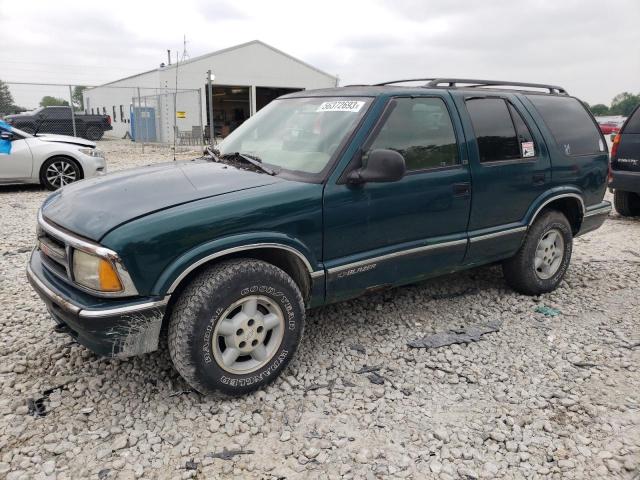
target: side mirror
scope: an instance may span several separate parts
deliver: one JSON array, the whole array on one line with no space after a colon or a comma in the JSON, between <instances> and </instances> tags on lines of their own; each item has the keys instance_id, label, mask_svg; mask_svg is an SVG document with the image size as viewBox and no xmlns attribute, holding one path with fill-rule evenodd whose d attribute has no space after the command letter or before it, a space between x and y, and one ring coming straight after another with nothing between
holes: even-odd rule
<instances>
[{"instance_id":1,"label":"side mirror","mask_svg":"<svg viewBox=\"0 0 640 480\"><path fill-rule=\"evenodd\" d=\"M8 141L12 141L14 138L13 133L6 131L0 131L0 139L3 140Z\"/></svg>"},{"instance_id":2,"label":"side mirror","mask_svg":"<svg viewBox=\"0 0 640 480\"><path fill-rule=\"evenodd\" d=\"M350 173L348 177L348 182L352 184L366 183L371 182L377 183L397 181L404 177L406 169L405 160L401 154L393 150L383 149L376 149L369 153L366 166L355 170Z\"/></svg>"}]
</instances>

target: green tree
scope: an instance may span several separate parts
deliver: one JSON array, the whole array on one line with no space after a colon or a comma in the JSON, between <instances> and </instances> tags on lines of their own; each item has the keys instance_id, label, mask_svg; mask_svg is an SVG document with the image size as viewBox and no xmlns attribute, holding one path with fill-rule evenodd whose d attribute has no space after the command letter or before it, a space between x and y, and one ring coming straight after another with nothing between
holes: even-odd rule
<instances>
[{"instance_id":1,"label":"green tree","mask_svg":"<svg viewBox=\"0 0 640 480\"><path fill-rule=\"evenodd\" d=\"M44 96L40 102L39 105L43 107L54 106L69 106L69 105L68 101L64 100L64 99L51 96Z\"/></svg>"},{"instance_id":2,"label":"green tree","mask_svg":"<svg viewBox=\"0 0 640 480\"><path fill-rule=\"evenodd\" d=\"M73 90L72 97L72 102L75 110L80 110L80 111L84 110L83 91L88 87L84 86L75 86Z\"/></svg>"},{"instance_id":3,"label":"green tree","mask_svg":"<svg viewBox=\"0 0 640 480\"><path fill-rule=\"evenodd\" d=\"M12 113L15 109L14 100L7 84L0 80L0 113Z\"/></svg>"},{"instance_id":4,"label":"green tree","mask_svg":"<svg viewBox=\"0 0 640 480\"><path fill-rule=\"evenodd\" d=\"M609 114L618 115L629 116L637 105L640 104L640 94L636 95L628 92L624 92L615 96L612 102Z\"/></svg>"},{"instance_id":5,"label":"green tree","mask_svg":"<svg viewBox=\"0 0 640 480\"><path fill-rule=\"evenodd\" d=\"M607 105L601 104L598 104L591 106L590 109L594 116L601 116L608 115L609 113L609 108Z\"/></svg>"}]
</instances>

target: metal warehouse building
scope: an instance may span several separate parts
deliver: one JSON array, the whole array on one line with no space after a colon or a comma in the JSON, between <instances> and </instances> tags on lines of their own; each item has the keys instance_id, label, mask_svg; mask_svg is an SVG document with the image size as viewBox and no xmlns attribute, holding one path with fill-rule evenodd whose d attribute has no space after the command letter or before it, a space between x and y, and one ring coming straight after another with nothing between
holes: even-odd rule
<instances>
[{"instance_id":1,"label":"metal warehouse building","mask_svg":"<svg viewBox=\"0 0 640 480\"><path fill-rule=\"evenodd\" d=\"M209 98L207 84L207 73L210 69L213 74L213 117L216 136L223 136L278 96L300 90L333 87L337 85L337 78L260 41L249 42L169 65L161 64L159 68L84 90L84 104L86 113L99 113L111 115L113 128L109 135L122 137L128 132L132 137L148 141L166 142L172 140L175 132L193 132L196 136L204 126L206 134L209 123ZM176 91L176 67L178 68Z\"/></svg>"}]
</instances>

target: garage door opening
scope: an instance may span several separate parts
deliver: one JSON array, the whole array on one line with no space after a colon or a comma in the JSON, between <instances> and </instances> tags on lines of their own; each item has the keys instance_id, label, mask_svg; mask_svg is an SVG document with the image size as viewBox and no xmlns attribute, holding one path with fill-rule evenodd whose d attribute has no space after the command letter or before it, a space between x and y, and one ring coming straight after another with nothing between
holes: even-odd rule
<instances>
[{"instance_id":1,"label":"garage door opening","mask_svg":"<svg viewBox=\"0 0 640 480\"><path fill-rule=\"evenodd\" d=\"M250 100L250 88L246 86L213 86L213 110L214 128L216 137L225 137L232 131L244 122L251 115ZM209 133L209 94L208 89L205 85L206 112L207 126L206 132Z\"/></svg>"},{"instance_id":2,"label":"garage door opening","mask_svg":"<svg viewBox=\"0 0 640 480\"><path fill-rule=\"evenodd\" d=\"M213 115L215 136L224 138L251 116L251 109L250 86L235 86L215 85L213 89ZM256 87L256 112L275 99L283 95L303 90L304 89L290 88ZM206 124L205 135L208 139L209 131L209 93L208 88L205 84Z\"/></svg>"},{"instance_id":3,"label":"garage door opening","mask_svg":"<svg viewBox=\"0 0 640 480\"><path fill-rule=\"evenodd\" d=\"M262 108L275 99L283 95L303 90L304 89L286 88L260 87L256 87L256 112Z\"/></svg>"}]
</instances>

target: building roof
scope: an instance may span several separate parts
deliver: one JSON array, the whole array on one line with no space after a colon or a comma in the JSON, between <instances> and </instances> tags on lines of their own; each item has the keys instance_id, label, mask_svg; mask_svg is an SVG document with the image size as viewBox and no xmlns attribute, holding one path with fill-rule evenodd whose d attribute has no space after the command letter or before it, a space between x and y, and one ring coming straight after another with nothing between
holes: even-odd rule
<instances>
[{"instance_id":1,"label":"building roof","mask_svg":"<svg viewBox=\"0 0 640 480\"><path fill-rule=\"evenodd\" d=\"M127 80L133 79L137 77L158 71L163 71L173 68L177 65L180 66L184 65L226 53L244 48L251 45L260 45L269 49L321 74L326 76L336 81L337 77L327 73L274 47L259 40L253 40L248 42L237 45L205 54L186 60L177 64L166 65L165 67L160 67L116 80L100 85L98 86L107 86Z\"/></svg>"}]
</instances>

